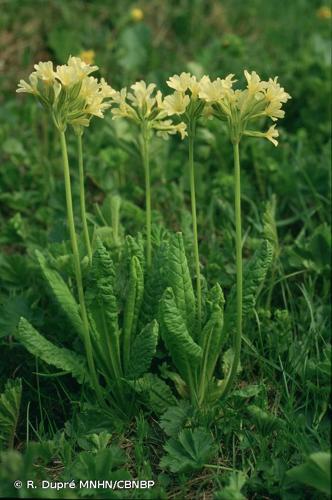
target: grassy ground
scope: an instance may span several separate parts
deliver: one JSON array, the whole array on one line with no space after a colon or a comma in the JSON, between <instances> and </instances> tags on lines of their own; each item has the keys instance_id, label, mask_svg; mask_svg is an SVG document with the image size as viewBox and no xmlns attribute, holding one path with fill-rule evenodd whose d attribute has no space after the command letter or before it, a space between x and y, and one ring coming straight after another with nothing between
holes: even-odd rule
<instances>
[{"instance_id":1,"label":"grassy ground","mask_svg":"<svg viewBox=\"0 0 332 500\"><path fill-rule=\"evenodd\" d=\"M22 379L22 401L18 404L19 387L0 399L0 429L5 437L11 420L7 413L20 408L10 446L0 438L0 497L74 498L87 496L97 498L124 498L124 494L101 489L82 490L14 489L13 480L54 480L127 478L154 479L155 487L149 491L125 492L126 498L304 499L325 498L319 486L325 482L322 462L315 466L310 456L329 449L330 317L330 36L331 11L318 0L266 1L214 0L140 1L138 5L130 1L80 0L2 0L0 27L0 91L0 248L0 392L4 392L7 379ZM14 95L17 81L30 73L34 62L51 59L58 63L87 50L93 50L101 73L116 89L142 78L155 83L166 92L165 80L172 74L188 70L200 76L206 73L214 77L234 72L241 81L244 69L255 70L265 78L277 75L291 97L281 124L279 148L275 148L267 141L244 141L242 151L242 187L244 254L246 260L252 255L262 238L268 238L274 247L273 263L257 297L254 313L245 323L242 359L236 389L227 400L202 414L195 412L185 400L163 415L142 405L132 419L120 421L102 411L70 375L61 375L28 353L15 337L19 317L24 316L49 339L67 347L75 345L75 338L47 295L34 250L47 251L63 274L71 276L66 262L69 247L59 146L50 123L33 100ZM107 246L118 247L126 235L144 232L144 173L136 150L129 152L131 134L116 127L110 116L94 122L86 136L87 206L90 220ZM198 225L202 272L209 286L221 282L226 298L235 277L232 149L217 123L211 120L207 128L199 128L197 146ZM156 140L153 144L152 174L154 239L160 237L162 229L183 232L190 263L192 259L192 235L186 143L174 138L167 142ZM213 450L199 466L182 471L169 448L175 447L182 461L189 460L173 427L205 430L212 441L200 442L199 453L207 446ZM153 370L157 372L169 362L161 345ZM118 242L114 238L115 206L120 202ZM286 471L305 463L298 474L289 475ZM74 170L74 201L78 201L77 177ZM69 155L74 160L74 142L69 140ZM173 466L165 467L165 455Z\"/></svg>"}]
</instances>

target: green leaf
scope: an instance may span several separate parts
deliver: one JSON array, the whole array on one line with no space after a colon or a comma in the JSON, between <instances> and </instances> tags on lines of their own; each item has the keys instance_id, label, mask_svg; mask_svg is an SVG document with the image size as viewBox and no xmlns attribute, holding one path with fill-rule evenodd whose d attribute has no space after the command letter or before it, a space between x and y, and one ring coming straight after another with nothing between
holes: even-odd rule
<instances>
[{"instance_id":1,"label":"green leaf","mask_svg":"<svg viewBox=\"0 0 332 500\"><path fill-rule=\"evenodd\" d=\"M214 498L216 500L246 500L246 497L241 493L241 489L242 489L247 479L246 474L241 471L234 471L231 475L227 486L221 491L216 491Z\"/></svg>"},{"instance_id":2,"label":"green leaf","mask_svg":"<svg viewBox=\"0 0 332 500\"><path fill-rule=\"evenodd\" d=\"M198 366L202 356L202 348L196 344L188 332L185 321L176 304L174 294L170 287L164 293L161 304L161 316L163 327L161 331L166 346L178 371L187 384L192 375L192 370Z\"/></svg>"},{"instance_id":3,"label":"green leaf","mask_svg":"<svg viewBox=\"0 0 332 500\"><path fill-rule=\"evenodd\" d=\"M112 481L130 479L130 473L121 468L125 463L126 457L123 451L119 447L112 446L100 450L96 453L93 453L86 451L79 453L73 463L65 473L69 480L73 477L78 480L87 481L105 481L103 480ZM95 489L86 488L84 492L86 495L91 493L95 494ZM109 495L109 488L107 498L117 498L117 495Z\"/></svg>"},{"instance_id":4,"label":"green leaf","mask_svg":"<svg viewBox=\"0 0 332 500\"><path fill-rule=\"evenodd\" d=\"M5 386L5 391L0 396L0 449L13 448L14 438L19 415L22 391L22 383L21 379L17 379L13 380L8 380Z\"/></svg>"},{"instance_id":5,"label":"green leaf","mask_svg":"<svg viewBox=\"0 0 332 500\"><path fill-rule=\"evenodd\" d=\"M132 338L136 332L138 317L143 297L144 285L144 281L143 272L138 258L135 255L131 260L131 264L129 282L127 293L127 298L124 311L123 342L123 362L124 370L126 371L128 366L130 354Z\"/></svg>"},{"instance_id":6,"label":"green leaf","mask_svg":"<svg viewBox=\"0 0 332 500\"><path fill-rule=\"evenodd\" d=\"M56 346L47 340L36 330L33 327L26 319L21 318L16 336L29 352L42 360L46 363L71 374L80 383L87 383L91 384L88 374L87 366L84 357L79 355L72 351L66 348L61 348Z\"/></svg>"},{"instance_id":7,"label":"green leaf","mask_svg":"<svg viewBox=\"0 0 332 500\"><path fill-rule=\"evenodd\" d=\"M330 495L331 491L331 452L317 452L310 454L305 463L294 467L287 471L287 475L294 481L310 486L323 493Z\"/></svg>"},{"instance_id":8,"label":"green leaf","mask_svg":"<svg viewBox=\"0 0 332 500\"><path fill-rule=\"evenodd\" d=\"M284 421L278 417L266 411L255 405L248 405L247 410L249 416L254 422L258 428L262 433L266 434L270 433L275 430L282 429L284 426Z\"/></svg>"},{"instance_id":9,"label":"green leaf","mask_svg":"<svg viewBox=\"0 0 332 500\"><path fill-rule=\"evenodd\" d=\"M172 437L176 437L182 428L184 428L187 421L192 415L193 411L192 407L189 402L185 400L180 400L178 405L169 407L166 411L161 417L160 422L161 427L167 435Z\"/></svg>"},{"instance_id":10,"label":"green leaf","mask_svg":"<svg viewBox=\"0 0 332 500\"><path fill-rule=\"evenodd\" d=\"M176 304L178 309L184 320L190 335L195 339L196 308L195 301L195 297L190 274L185 253L183 238L181 233L178 233L172 237L169 250L169 261L167 271L168 275L167 279L168 285L173 290Z\"/></svg>"},{"instance_id":11,"label":"green leaf","mask_svg":"<svg viewBox=\"0 0 332 500\"><path fill-rule=\"evenodd\" d=\"M246 265L244 269L243 282L243 306L242 310L244 319L251 313L255 305L256 297L259 287L264 280L268 269L271 263L273 251L271 244L266 240L264 240L250 261ZM236 327L236 285L234 285L231 290L225 310L224 319L224 326L225 336L223 340L224 342L228 336L233 334Z\"/></svg>"},{"instance_id":12,"label":"green leaf","mask_svg":"<svg viewBox=\"0 0 332 500\"><path fill-rule=\"evenodd\" d=\"M143 326L153 320L158 318L159 302L166 288L168 267L167 264L167 258L169 250L169 246L167 241L163 241L160 245L156 247L153 253L152 265L145 277L144 295L142 305L140 316L140 324Z\"/></svg>"},{"instance_id":13,"label":"green leaf","mask_svg":"<svg viewBox=\"0 0 332 500\"><path fill-rule=\"evenodd\" d=\"M127 371L125 374L128 379L136 379L140 377L149 369L154 355L155 355L158 338L158 324L155 320L147 325L133 341Z\"/></svg>"},{"instance_id":14,"label":"green leaf","mask_svg":"<svg viewBox=\"0 0 332 500\"><path fill-rule=\"evenodd\" d=\"M222 344L223 324L223 320L224 296L219 284L216 284L210 292L210 305L209 309L211 310L209 319L202 331L200 345L202 346L203 354L201 368L204 377L208 382L213 375L218 358L219 358Z\"/></svg>"},{"instance_id":15,"label":"green leaf","mask_svg":"<svg viewBox=\"0 0 332 500\"><path fill-rule=\"evenodd\" d=\"M36 255L42 272L52 297L74 330L80 337L82 339L84 339L84 327L79 312L78 304L64 281L58 272L49 268L43 255L36 249Z\"/></svg>"},{"instance_id":16,"label":"green leaf","mask_svg":"<svg viewBox=\"0 0 332 500\"><path fill-rule=\"evenodd\" d=\"M86 293L86 299L88 314L94 340L94 347L102 361L104 371L113 378L120 376L120 363L119 340L120 334L118 322L118 306L113 286L115 279L114 266L111 258L108 252L100 240L97 240L97 244L96 249L93 255L91 270L88 276L88 289Z\"/></svg>"},{"instance_id":17,"label":"green leaf","mask_svg":"<svg viewBox=\"0 0 332 500\"><path fill-rule=\"evenodd\" d=\"M171 438L164 447L167 455L163 457L160 463L160 467L167 469L174 473L183 472L187 472L202 469L216 452L216 447L210 433L206 429L198 428L194 430L190 429L183 429L179 434L177 438Z\"/></svg>"},{"instance_id":18,"label":"green leaf","mask_svg":"<svg viewBox=\"0 0 332 500\"><path fill-rule=\"evenodd\" d=\"M136 381L130 384L137 393L141 394L146 403L155 413L159 414L165 412L168 407L176 405L177 401L168 385L155 374L147 373L141 378Z\"/></svg>"}]
</instances>

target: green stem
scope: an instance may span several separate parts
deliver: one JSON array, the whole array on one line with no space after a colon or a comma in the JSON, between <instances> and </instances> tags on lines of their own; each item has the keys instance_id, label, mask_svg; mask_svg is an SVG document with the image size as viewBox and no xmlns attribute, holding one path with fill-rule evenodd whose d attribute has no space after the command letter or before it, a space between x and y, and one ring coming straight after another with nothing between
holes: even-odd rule
<instances>
[{"instance_id":1,"label":"green stem","mask_svg":"<svg viewBox=\"0 0 332 500\"><path fill-rule=\"evenodd\" d=\"M194 161L194 138L195 132L194 130L189 133L189 168L190 184L191 198L192 220L193 227L194 247L194 253L195 265L196 279L197 301L197 316L199 327L201 326L202 312L201 285L200 265L199 254L198 241L197 224L196 205L195 184Z\"/></svg>"},{"instance_id":2,"label":"green stem","mask_svg":"<svg viewBox=\"0 0 332 500\"><path fill-rule=\"evenodd\" d=\"M90 264L91 264L92 260L92 253L90 240L87 222L86 212L85 197L84 176L83 157L82 134L79 130L76 135L77 135L78 160L79 170L79 178L80 198L80 202L81 216L83 227L83 231L85 242L87 252Z\"/></svg>"},{"instance_id":3,"label":"green stem","mask_svg":"<svg viewBox=\"0 0 332 500\"><path fill-rule=\"evenodd\" d=\"M145 185L146 207L146 226L147 248L146 254L147 260L147 267L151 266L152 257L151 234L151 189L150 174L149 151L149 143L148 132L144 127L142 133L142 158L145 176Z\"/></svg>"},{"instance_id":4,"label":"green stem","mask_svg":"<svg viewBox=\"0 0 332 500\"><path fill-rule=\"evenodd\" d=\"M229 391L233 383L236 376L237 370L240 360L242 333L242 291L243 283L242 260L242 242L241 219L241 196L240 173L239 144L240 143L236 142L233 144L234 158L234 180L235 202L235 214L236 236L236 305L237 303L236 312L236 332L234 336L233 342L234 356L232 365L226 379L223 394L224 397Z\"/></svg>"},{"instance_id":5,"label":"green stem","mask_svg":"<svg viewBox=\"0 0 332 500\"><path fill-rule=\"evenodd\" d=\"M60 139L62 155L64 174L65 187L67 211L67 216L74 261L75 272L80 308L84 329L84 341L87 360L91 378L97 395L100 400L102 400L102 396L100 386L98 380L93 357L92 346L89 331L89 326L85 303L83 289L82 276L79 253L73 213L72 198L70 174L67 149L65 134L64 132L60 131Z\"/></svg>"}]
</instances>

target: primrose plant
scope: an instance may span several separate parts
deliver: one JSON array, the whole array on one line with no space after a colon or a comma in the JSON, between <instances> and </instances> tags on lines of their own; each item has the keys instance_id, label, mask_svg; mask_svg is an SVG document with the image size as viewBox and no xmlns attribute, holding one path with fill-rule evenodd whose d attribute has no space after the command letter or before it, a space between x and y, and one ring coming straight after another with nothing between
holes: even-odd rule
<instances>
[{"instance_id":1,"label":"primrose plant","mask_svg":"<svg viewBox=\"0 0 332 500\"><path fill-rule=\"evenodd\" d=\"M233 146L234 166L234 187L236 242L236 272L237 294L237 305L236 314L237 328L233 346L234 352L234 358L231 368L228 373L223 390L225 395L229 390L236 374L240 359L242 332L242 311L243 293L242 248L241 212L240 156L239 151L239 145L243 136L247 136L267 139L277 146L277 138L279 134L275 124L271 126L264 132L251 128L253 123L259 125L262 118L269 118L273 121L283 118L285 113L281 106L291 97L277 81L277 77L264 82L254 70L251 74L246 69L244 73L247 83L246 88L242 90L232 88L235 81L232 74L223 79L218 78L212 82L208 77L202 82L199 96L212 106L213 115L222 121L226 122L230 140Z\"/></svg>"},{"instance_id":2,"label":"primrose plant","mask_svg":"<svg viewBox=\"0 0 332 500\"><path fill-rule=\"evenodd\" d=\"M273 124L265 133L248 127L266 116L275 121L285 115L282 106L290 97L278 83L276 79L263 82L255 72L250 73L245 71L247 86L245 90L233 90L234 75L229 75L223 79L218 78L212 82L206 75L198 82L188 73L173 76L167 84L176 90L173 95L165 97L163 104L168 113L181 115L187 124L189 140L189 161L191 176L191 187L197 290L197 301L193 294L181 236L173 242L168 267L168 287L162 299L161 309L162 335L180 376L171 375L180 392L186 392L194 404L201 406L217 398L226 396L232 385L239 367L242 336L243 313L247 313L253 308L256 290L264 278L272 257L272 251L268 242L264 242L243 273L242 260L241 201L239 145L242 136L246 136L268 138L276 147L278 132ZM203 115L204 103L209 107L209 112L226 123L234 154L234 188L236 243L236 285L231 292L224 316L224 300L222 291L218 284L208 292L206 304L202 304L199 276L199 266L193 161L193 142L197 120ZM224 363L225 379L217 380L214 374L223 344L231 333L233 340L233 350L230 364ZM243 293L243 280L246 288Z\"/></svg>"},{"instance_id":3,"label":"primrose plant","mask_svg":"<svg viewBox=\"0 0 332 500\"><path fill-rule=\"evenodd\" d=\"M100 81L88 75L99 68L87 64L77 57L70 57L67 65L57 66L55 71L52 62L42 62L35 65L35 71L29 76L29 84L21 79L17 92L25 92L34 95L50 115L58 132L62 153L68 224L71 242L79 303L79 314L75 299L60 275L49 267L42 255L38 254L38 260L52 296L84 344L88 370L88 374L84 368L85 363L78 354L65 349L58 348L45 339L24 320L20 322L19 337L29 350L49 363L72 373L80 382L88 381L88 385L92 386L101 404L110 399L119 407L125 408L127 403L125 395L129 386L126 382L135 379L142 375L142 367L150 363L157 343L158 325L154 321L142 331L143 337L136 333L137 321L144 287L142 270L139 262L135 256L130 257L127 300L124 306L124 323L122 328L119 324L122 319L122 312L115 295L114 268L111 258L100 242L93 256L86 219L82 143L83 128L88 127L92 116L103 117L105 110L111 106L111 98L117 94L103 79ZM68 126L72 126L77 138L81 213L83 225L83 232L90 264L87 280L87 285L84 291L80 256L74 218L70 171L67 152L66 133ZM135 342L136 335L140 338ZM165 124L160 127L168 128Z\"/></svg>"}]
</instances>

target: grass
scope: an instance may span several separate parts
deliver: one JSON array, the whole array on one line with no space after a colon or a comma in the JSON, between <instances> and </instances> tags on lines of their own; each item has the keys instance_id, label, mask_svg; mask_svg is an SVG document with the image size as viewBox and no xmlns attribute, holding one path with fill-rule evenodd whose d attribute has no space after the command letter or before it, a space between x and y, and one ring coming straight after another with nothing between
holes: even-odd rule
<instances>
[{"instance_id":1,"label":"grass","mask_svg":"<svg viewBox=\"0 0 332 500\"><path fill-rule=\"evenodd\" d=\"M110 6L103 1L6 2L0 30L5 78L1 79L0 136L1 143L0 200L0 393L4 393L7 380L22 378L22 401L13 388L6 396L18 416L11 448L0 442L0 497L50 497L76 498L84 495L84 490L15 490L12 481L90 479L92 469L97 479L130 477L155 480L155 487L149 491L126 492L128 498L300 499L325 497L310 481L325 469L322 459L316 469L309 456L329 450L330 336L330 103L329 21L319 13L320 1L298 0L291 2L236 1L178 2L142 1L143 20L135 21L129 13L137 5L125 0ZM260 140L244 139L241 143L242 238L244 263L250 259L263 237L273 245L273 262L257 296L254 312L244 323L241 371L227 400L211 405L207 411L199 411L178 395L170 358L161 344L151 367L168 385L178 402L166 411L155 411L143 398L133 417L126 421L98 406L87 388L30 355L16 339L18 319L23 316L51 341L69 349L80 349L68 322L47 293L34 251L43 251L52 265L70 285L76 279L70 256L61 156L58 137L35 102L13 95L18 80L30 72L34 61L51 59L60 63L86 49L93 49L102 74L116 88L141 78L165 88L166 77L184 71L217 75L255 70L265 78L276 73L293 98L287 105L278 149ZM114 256L119 255L125 236L144 232L145 216L144 170L131 127L107 118L93 123L84 138L85 191L88 227L96 227L92 247L97 235ZM219 124L212 119L207 128L197 127L195 142L196 204L202 295L217 282L222 284L226 299L236 278L232 148ZM187 145L174 137L166 142L154 137L149 145L152 198L152 246L165 240L169 232L182 231L193 282L196 274ZM68 136L74 207L80 207L80 175L76 163L77 137ZM197 449L188 453L182 446L179 433L199 439L197 429L204 434ZM79 250L83 257L86 238L77 209L73 216L80 231ZM91 498L114 498L111 490L90 490ZM0 399L0 427L3 433L9 428ZM300 464L305 468L296 479L286 472ZM116 292L125 300L121 278ZM211 438L211 453L203 448ZM175 460L174 449L180 454L180 464ZM83 276L88 269L82 260ZM225 356L224 366L231 361Z\"/></svg>"}]
</instances>

